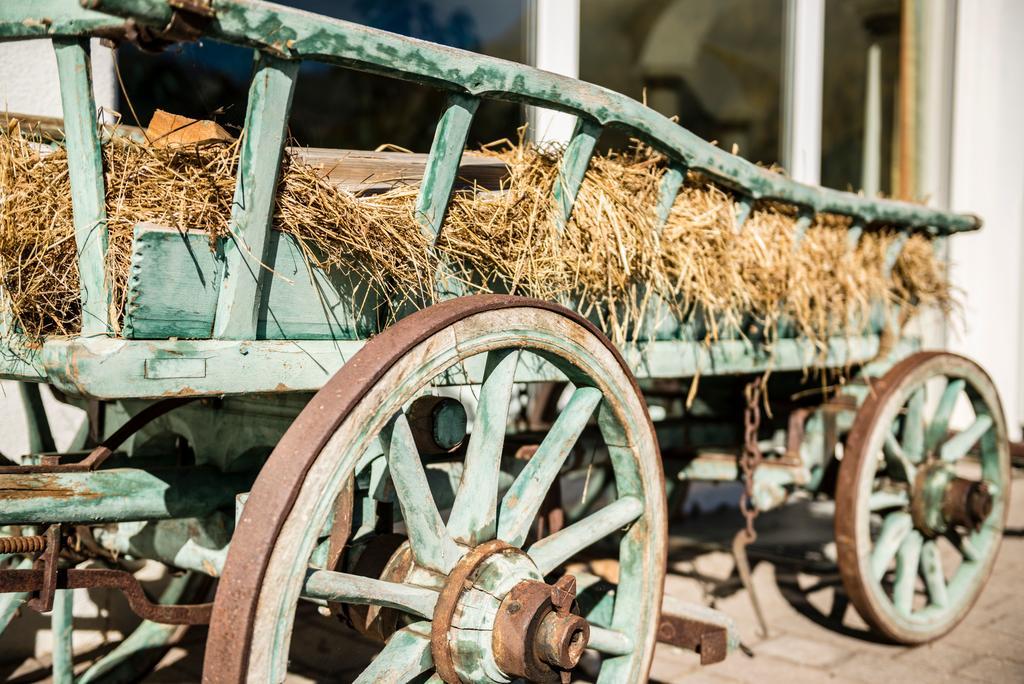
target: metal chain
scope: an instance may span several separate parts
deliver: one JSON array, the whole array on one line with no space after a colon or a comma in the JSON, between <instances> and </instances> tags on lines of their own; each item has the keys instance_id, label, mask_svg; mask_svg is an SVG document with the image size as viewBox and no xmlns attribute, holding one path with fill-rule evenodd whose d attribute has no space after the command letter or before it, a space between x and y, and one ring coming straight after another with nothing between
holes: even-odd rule
<instances>
[{"instance_id":1,"label":"metal chain","mask_svg":"<svg viewBox=\"0 0 1024 684\"><path fill-rule=\"evenodd\" d=\"M757 539L754 523L759 513L754 496L754 472L764 459L758 443L758 435L761 417L760 407L762 387L762 378L758 377L746 385L745 390L746 407L744 413L744 442L739 464L743 476L744 490L740 497L739 506L746 523L745 532L748 544Z\"/></svg>"}]
</instances>

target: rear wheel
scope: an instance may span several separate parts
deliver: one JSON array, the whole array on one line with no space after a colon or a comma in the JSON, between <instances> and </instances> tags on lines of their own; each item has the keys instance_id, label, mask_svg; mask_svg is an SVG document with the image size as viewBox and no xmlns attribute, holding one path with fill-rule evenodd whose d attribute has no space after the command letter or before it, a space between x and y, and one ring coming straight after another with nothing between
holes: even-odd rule
<instances>
[{"instance_id":1,"label":"rear wheel","mask_svg":"<svg viewBox=\"0 0 1024 684\"><path fill-rule=\"evenodd\" d=\"M908 644L927 642L947 633L966 615L978 597L991 570L1003 532L1011 484L1009 448L1004 414L993 382L976 363L951 353L917 353L896 365L876 383L856 417L848 437L837 484L835 530L840 570L846 592L864 620L891 640Z\"/></svg>"},{"instance_id":2,"label":"rear wheel","mask_svg":"<svg viewBox=\"0 0 1024 684\"><path fill-rule=\"evenodd\" d=\"M602 335L568 310L521 298L482 296L442 303L409 317L368 343L314 398L282 440L257 480L233 539L215 605L203 674L210 681L281 681L287 673L296 612L302 603L321 602L323 614L340 613L359 633L382 644L364 670L335 675L361 682L440 681L456 682L563 681L588 649L600 682L644 681L653 653L665 565L666 527L663 477L654 432L640 394L622 360ZM581 519L545 537L537 538L534 525L566 460L585 432L603 443L614 473L615 497ZM505 440L516 369L537 369L542 361L557 369L575 388L569 402L534 446L514 448ZM462 457L439 467L422 428L423 400L454 379L482 378L472 390L479 400L465 440L436 438ZM577 588L607 584L566 567L603 541L618 558L618 583L582 617L573 597ZM393 495L396 525L373 513L374 491L379 502ZM446 502L435 482L440 470L455 478ZM340 555L338 538L348 539Z\"/></svg>"}]
</instances>

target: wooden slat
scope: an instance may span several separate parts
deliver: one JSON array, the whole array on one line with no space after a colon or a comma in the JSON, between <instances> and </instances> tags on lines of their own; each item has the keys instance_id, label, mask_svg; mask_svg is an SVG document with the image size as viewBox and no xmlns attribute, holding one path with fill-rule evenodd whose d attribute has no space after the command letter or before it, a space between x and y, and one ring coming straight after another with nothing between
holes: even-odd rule
<instances>
[{"instance_id":1,"label":"wooden slat","mask_svg":"<svg viewBox=\"0 0 1024 684\"><path fill-rule=\"evenodd\" d=\"M225 267L220 286L213 336L220 339L253 339L256 334L260 291L269 274L262 266L266 261L278 176L283 152L286 129L299 64L260 53L250 88L230 229L232 237L224 243Z\"/></svg>"},{"instance_id":2,"label":"wooden slat","mask_svg":"<svg viewBox=\"0 0 1024 684\"><path fill-rule=\"evenodd\" d=\"M449 97L446 108L438 123L417 199L416 214L425 235L433 243L440 233L458 171L473 117L479 105L479 98L453 92Z\"/></svg>"},{"instance_id":3,"label":"wooden slat","mask_svg":"<svg viewBox=\"0 0 1024 684\"><path fill-rule=\"evenodd\" d=\"M655 229L660 232L667 223L678 194L686 177L687 167L672 161L661 180L658 203L655 216Z\"/></svg>"},{"instance_id":4,"label":"wooden slat","mask_svg":"<svg viewBox=\"0 0 1024 684\"><path fill-rule=\"evenodd\" d=\"M580 117L577 121L575 129L562 158L559 175L552 193L559 213L555 215L563 229L570 218L575 200L584 178L601 131L601 126L593 120Z\"/></svg>"},{"instance_id":5,"label":"wooden slat","mask_svg":"<svg viewBox=\"0 0 1024 684\"><path fill-rule=\"evenodd\" d=\"M102 160L91 75L91 67L88 39L53 39L57 61L68 156L82 306L82 335L102 335L111 333L109 314L111 297L104 266L108 242Z\"/></svg>"}]
</instances>

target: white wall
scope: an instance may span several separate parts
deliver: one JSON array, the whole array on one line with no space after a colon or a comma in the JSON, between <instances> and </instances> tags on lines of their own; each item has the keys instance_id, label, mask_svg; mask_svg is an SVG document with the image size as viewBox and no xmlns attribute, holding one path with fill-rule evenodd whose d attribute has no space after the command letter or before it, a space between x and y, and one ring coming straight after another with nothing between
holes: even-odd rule
<instances>
[{"instance_id":1,"label":"white wall","mask_svg":"<svg viewBox=\"0 0 1024 684\"><path fill-rule=\"evenodd\" d=\"M986 224L980 232L952 238L949 245L954 282L964 292L964 326L949 335L949 347L980 362L998 383L1013 438L1019 440L1022 417L1021 382L1022 326L1022 265L1024 258L1024 129L1020 115L1024 108L1024 3L1019 0L966 0L958 3L950 207L980 215Z\"/></svg>"},{"instance_id":2,"label":"white wall","mask_svg":"<svg viewBox=\"0 0 1024 684\"><path fill-rule=\"evenodd\" d=\"M530 21L527 52L531 65L544 70L576 78L579 74L580 0L532 0L529 7ZM529 137L536 142L566 143L571 137L577 117L569 114L541 108L528 107Z\"/></svg>"},{"instance_id":3,"label":"white wall","mask_svg":"<svg viewBox=\"0 0 1024 684\"><path fill-rule=\"evenodd\" d=\"M58 117L62 116L55 54L49 39L0 43L0 110L40 116ZM116 100L116 81L114 76L112 51L100 45L97 39L91 43L94 84L97 105L112 109Z\"/></svg>"}]
</instances>

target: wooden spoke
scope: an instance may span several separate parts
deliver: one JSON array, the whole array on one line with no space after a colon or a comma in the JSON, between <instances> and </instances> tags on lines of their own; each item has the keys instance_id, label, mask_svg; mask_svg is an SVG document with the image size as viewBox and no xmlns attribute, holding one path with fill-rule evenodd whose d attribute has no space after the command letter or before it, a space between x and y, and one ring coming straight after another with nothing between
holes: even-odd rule
<instances>
[{"instance_id":1,"label":"wooden spoke","mask_svg":"<svg viewBox=\"0 0 1024 684\"><path fill-rule=\"evenodd\" d=\"M407 418L403 412L399 412L381 432L381 441L385 452L392 481L397 495L409 538L412 555L418 564L445 574L453 567L459 556L458 548L448 533L432 496L425 473Z\"/></svg>"},{"instance_id":2,"label":"wooden spoke","mask_svg":"<svg viewBox=\"0 0 1024 684\"><path fill-rule=\"evenodd\" d=\"M922 460L924 453L925 420L924 413L925 395L924 388L922 387L913 393L907 405L903 423L902 442L903 451L912 462L917 463Z\"/></svg>"},{"instance_id":3,"label":"wooden spoke","mask_svg":"<svg viewBox=\"0 0 1024 684\"><path fill-rule=\"evenodd\" d=\"M507 349L488 353L484 379L481 388L476 415L465 458L465 467L447 525L449 535L471 546L494 537L501 458L515 373L518 360L518 351Z\"/></svg>"},{"instance_id":4,"label":"wooden spoke","mask_svg":"<svg viewBox=\"0 0 1024 684\"><path fill-rule=\"evenodd\" d=\"M430 638L414 627L425 623L416 623L397 632L391 636L386 645L355 681L355 684L399 684L411 681L433 668L433 662L430 645Z\"/></svg>"},{"instance_id":5,"label":"wooden spoke","mask_svg":"<svg viewBox=\"0 0 1024 684\"><path fill-rule=\"evenodd\" d=\"M74 650L72 641L73 631L73 604L74 590L64 589L56 592L51 619L51 626L53 635L52 662L53 682L70 682L74 680Z\"/></svg>"},{"instance_id":6,"label":"wooden spoke","mask_svg":"<svg viewBox=\"0 0 1024 684\"><path fill-rule=\"evenodd\" d=\"M886 436L883 448L883 453L889 470L892 474L913 485L915 479L916 469L907 453L901 446L895 436L890 432Z\"/></svg>"},{"instance_id":7,"label":"wooden spoke","mask_svg":"<svg viewBox=\"0 0 1024 684\"><path fill-rule=\"evenodd\" d=\"M969 535L963 535L954 530L950 530L947 534L947 536L966 561L973 562L981 559L981 554L971 539Z\"/></svg>"},{"instance_id":8,"label":"wooden spoke","mask_svg":"<svg viewBox=\"0 0 1024 684\"><path fill-rule=\"evenodd\" d=\"M957 379L949 382L945 388L937 406L932 420L927 429L926 442L926 450L930 452L937 448L939 444L945 440L948 428L949 420L960 394L964 389L967 383L962 379Z\"/></svg>"},{"instance_id":9,"label":"wooden spoke","mask_svg":"<svg viewBox=\"0 0 1024 684\"><path fill-rule=\"evenodd\" d=\"M909 616L912 612L923 541L922 535L916 530L910 530L899 547L896 557L896 578L893 591L893 602L897 609L905 615Z\"/></svg>"},{"instance_id":10,"label":"wooden spoke","mask_svg":"<svg viewBox=\"0 0 1024 684\"><path fill-rule=\"evenodd\" d=\"M412 585L391 582L339 572L311 569L306 576L302 593L304 597L342 603L379 606L396 609L431 619L438 597L437 592Z\"/></svg>"},{"instance_id":11,"label":"wooden spoke","mask_svg":"<svg viewBox=\"0 0 1024 684\"><path fill-rule=\"evenodd\" d=\"M632 652L634 647L633 641L628 635L615 630L598 627L591 625L588 647L609 656L615 656L624 655Z\"/></svg>"},{"instance_id":12,"label":"wooden spoke","mask_svg":"<svg viewBox=\"0 0 1024 684\"><path fill-rule=\"evenodd\" d=\"M498 521L498 538L518 547L522 546L549 489L558 485L555 481L557 475L602 397L601 390L590 387L581 387L576 390L527 465L518 476L502 500Z\"/></svg>"},{"instance_id":13,"label":"wooden spoke","mask_svg":"<svg viewBox=\"0 0 1024 684\"><path fill-rule=\"evenodd\" d=\"M643 513L643 503L635 497L623 497L585 518L533 544L527 551L543 575L551 572L575 554L633 521Z\"/></svg>"},{"instance_id":14,"label":"wooden spoke","mask_svg":"<svg viewBox=\"0 0 1024 684\"><path fill-rule=\"evenodd\" d=\"M947 462L953 462L963 457L985 434L993 426L993 418L987 414L977 415L974 422L964 430L951 438L940 447L940 458Z\"/></svg>"},{"instance_id":15,"label":"wooden spoke","mask_svg":"<svg viewBox=\"0 0 1024 684\"><path fill-rule=\"evenodd\" d=\"M948 605L948 592L940 553L936 540L931 539L924 542L921 552L921 573L924 579L931 603L939 607L944 607Z\"/></svg>"},{"instance_id":16,"label":"wooden spoke","mask_svg":"<svg viewBox=\"0 0 1024 684\"><path fill-rule=\"evenodd\" d=\"M904 539L911 530L913 525L911 515L904 512L895 512L889 514L885 519L880 533L871 552L870 565L873 577L878 581L883 578L892 560L895 556Z\"/></svg>"},{"instance_id":17,"label":"wooden spoke","mask_svg":"<svg viewBox=\"0 0 1024 684\"><path fill-rule=\"evenodd\" d=\"M873 492L870 496L869 503L869 509L874 512L892 508L903 508L909 505L909 494L905 491L882 490Z\"/></svg>"}]
</instances>

